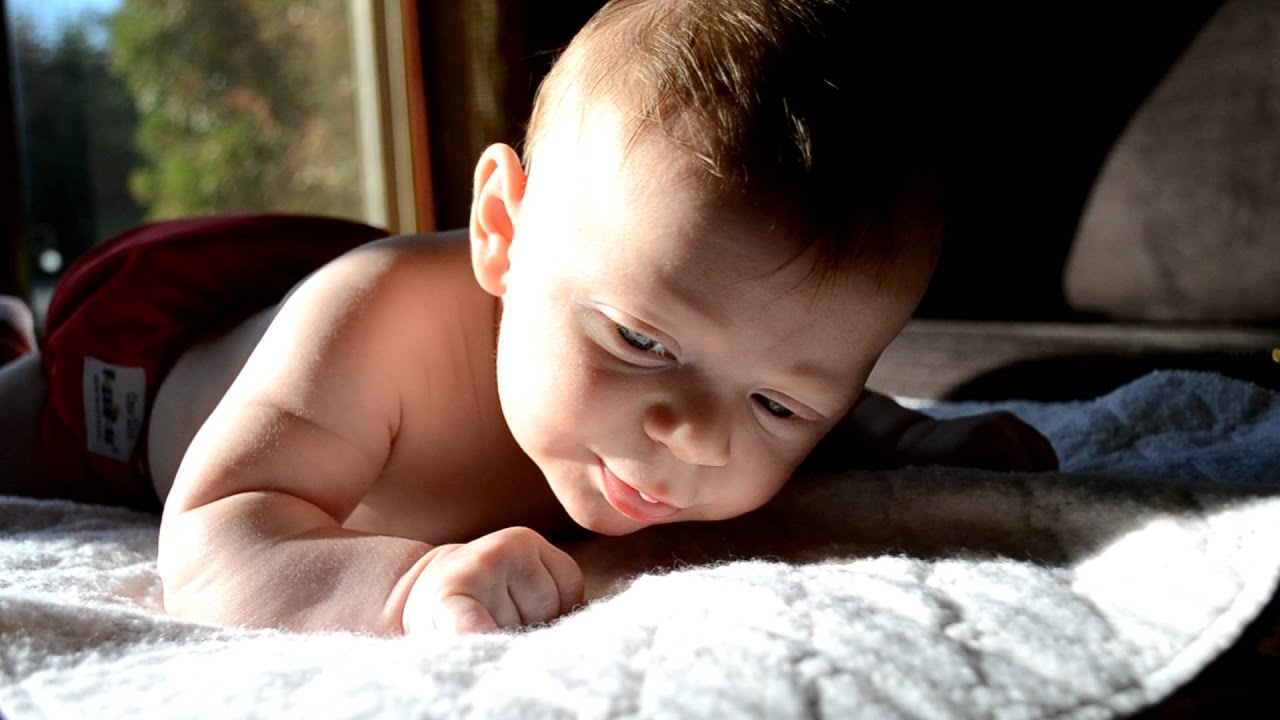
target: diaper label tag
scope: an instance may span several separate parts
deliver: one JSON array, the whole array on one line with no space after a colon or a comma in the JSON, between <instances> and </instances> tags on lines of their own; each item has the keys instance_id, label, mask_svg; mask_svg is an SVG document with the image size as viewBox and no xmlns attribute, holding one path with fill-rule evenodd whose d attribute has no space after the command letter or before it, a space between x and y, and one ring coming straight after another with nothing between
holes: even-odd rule
<instances>
[{"instance_id":1,"label":"diaper label tag","mask_svg":"<svg viewBox=\"0 0 1280 720\"><path fill-rule=\"evenodd\" d=\"M141 433L146 410L146 380L144 368L113 365L86 355L84 362L83 392L86 423L87 450L119 461L130 461L138 439Z\"/></svg>"}]
</instances>

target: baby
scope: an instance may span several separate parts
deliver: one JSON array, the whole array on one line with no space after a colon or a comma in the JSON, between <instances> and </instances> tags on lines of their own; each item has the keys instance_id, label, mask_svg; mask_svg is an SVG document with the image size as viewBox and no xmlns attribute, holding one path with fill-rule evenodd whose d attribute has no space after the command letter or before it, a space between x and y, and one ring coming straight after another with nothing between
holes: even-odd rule
<instances>
[{"instance_id":1,"label":"baby","mask_svg":"<svg viewBox=\"0 0 1280 720\"><path fill-rule=\"evenodd\" d=\"M619 0L602 8L566 49L539 90L523 158L507 145L491 145L476 164L471 221L465 230L369 241L324 263L277 302L185 343L153 395L143 439L121 459L136 479L65 478L66 452L54 452L40 427L59 373L37 352L0 370L5 408L4 492L96 498L113 492L163 503L159 556L167 612L230 624L397 633L486 631L551 620L583 601L583 573L573 558L551 542L585 530L610 537L664 524L732 519L768 504L806 459L827 464L946 462L1031 471L1057 465L1042 436L1007 414L937 422L863 389L874 362L910 317L932 274L940 243L925 141L896 92L845 56L844 39L856 27L846 4L835 0ZM134 380L89 352L76 372L114 402Z\"/></svg>"}]
</instances>

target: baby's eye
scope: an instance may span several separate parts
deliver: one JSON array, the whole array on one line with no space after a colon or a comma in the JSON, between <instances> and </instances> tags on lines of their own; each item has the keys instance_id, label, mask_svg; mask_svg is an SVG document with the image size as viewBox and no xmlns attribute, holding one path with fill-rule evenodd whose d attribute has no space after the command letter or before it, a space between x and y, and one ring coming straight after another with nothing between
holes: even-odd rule
<instances>
[{"instance_id":1,"label":"baby's eye","mask_svg":"<svg viewBox=\"0 0 1280 720\"><path fill-rule=\"evenodd\" d=\"M772 415L776 417L785 419L793 416L795 413L785 406L769 398L759 394L753 394L752 398L763 408Z\"/></svg>"},{"instance_id":2,"label":"baby's eye","mask_svg":"<svg viewBox=\"0 0 1280 720\"><path fill-rule=\"evenodd\" d=\"M639 332L626 327L620 324L615 324L619 335L627 344L639 350L656 354L664 357L670 354L667 348L661 343Z\"/></svg>"}]
</instances>

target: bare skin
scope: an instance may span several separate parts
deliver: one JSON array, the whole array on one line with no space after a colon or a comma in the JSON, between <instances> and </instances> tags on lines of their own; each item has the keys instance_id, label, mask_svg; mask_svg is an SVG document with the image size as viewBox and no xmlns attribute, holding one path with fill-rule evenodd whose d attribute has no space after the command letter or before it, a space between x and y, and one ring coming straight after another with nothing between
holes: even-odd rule
<instances>
[{"instance_id":1,"label":"bare skin","mask_svg":"<svg viewBox=\"0 0 1280 720\"><path fill-rule=\"evenodd\" d=\"M495 300L475 286L465 237L456 235L434 244L393 239L346 256L309 280L284 304L269 326L258 317L186 354L159 390L150 438L158 492L165 492L165 471L195 423L159 422L179 415L198 420L190 398L217 394L201 386L214 368L230 367L253 346L244 368L192 443L166 499L159 560L168 611L236 624L355 628L393 634L413 627L404 607L424 564L459 554L457 543L490 536L472 550L484 554L513 543L534 548L527 564L544 573L528 606L494 608L489 619L464 606L437 623L427 609L422 626L465 630L546 620L582 600L582 578L570 559L541 537L506 529L527 526L552 537L573 527L532 463L524 456L501 420L492 370ZM468 593L445 593L443 604L457 603L489 590L468 588ZM197 563L189 550L196 547L216 548ZM317 354L296 352L299 344L314 347Z\"/></svg>"},{"instance_id":2,"label":"bare skin","mask_svg":"<svg viewBox=\"0 0 1280 720\"><path fill-rule=\"evenodd\" d=\"M617 125L601 121L580 137L546 139L544 158L562 142L564 160L530 179L509 147L494 146L478 163L472 225L465 237L435 243L398 239L373 244L324 267L298 288L275 315L226 393L189 445L166 498L158 558L169 612L236 624L355 628L380 633L483 630L549 620L584 599L584 578L578 563L548 541L577 525L607 535L624 535L656 524L733 518L763 506L852 406L877 356L909 316L917 295L879 292L877 283L853 279L823 295L795 292L809 272L804 262L776 270L794 253L787 245L757 237L756 222L705 200L690 186L636 179L681 176L668 151L624 157ZM233 367L263 325L253 318L236 331L187 354L161 389L156 418L175 416L170 400L188 407L212 369ZM166 450L186 441L183 421L153 424L153 460L163 469Z\"/></svg>"},{"instance_id":3,"label":"bare skin","mask_svg":"<svg viewBox=\"0 0 1280 720\"><path fill-rule=\"evenodd\" d=\"M304 292L325 297L324 308L334 315L311 314L286 330L282 328L263 340L280 308L266 309L223 335L197 345L183 355L161 385L155 402L149 434L150 463L158 497L167 498L186 448L248 360L247 374L285 355L295 336L324 333L328 322L367 322L370 312L395 312L388 321L406 330L378 334L367 348L352 348L353 355L386 354L406 369L393 374L402 397L397 438L424 438L420 443L400 442L388 447L385 467L342 520L347 528L393 534L435 544L483 533L545 517L539 526L568 528L567 520L548 490L537 494L541 476L515 444L501 420L492 368L496 303L473 282L465 231L453 231L426 242L395 238L343 259L341 266L325 270L336 278L319 277ZM396 264L394 285L415 296L412 304L382 295L396 290L376 287L386 275L388 261ZM516 497L516 491L530 502L519 508L493 507L492 497ZM426 408L468 408L467 413L430 413ZM379 300L396 304L384 310L371 306ZM261 342L260 359L250 362L250 355ZM351 296L364 293L363 307ZM417 366L404 361L415 357L423 359Z\"/></svg>"},{"instance_id":4,"label":"bare skin","mask_svg":"<svg viewBox=\"0 0 1280 720\"><path fill-rule=\"evenodd\" d=\"M465 632L550 619L583 601L606 593L628 574L674 561L695 562L756 553L802 552L801 539L779 527L835 526L818 520L821 504L797 503L788 491L764 509L724 523L666 525L622 538L585 537L553 495L542 473L517 444L502 419L493 369L496 300L475 284L466 233L459 230L427 242L393 238L346 258L307 283L298 293L314 299L308 313L289 314L289 303L251 317L224 335L202 341L185 353L160 388L150 424L149 449L157 494L167 501L160 555L169 612L236 624L285 626L303 629L342 627L391 634L414 629L406 605L421 566L452 554L463 578L476 574L458 550L469 547L491 571L514 547L525 552L523 565L542 569L540 598L522 608L507 604L504 583L489 583L444 597L482 598L483 614L469 600L454 612L423 611L420 628ZM329 357L350 356L359 378L381 377L398 388L375 423L368 414L340 413L340 420L386 429L385 458L363 462L311 424L279 408L308 399L275 392L310 386L279 381L313 369L293 366L299 345L339 326L367 329L340 347L328 345ZM862 393L859 406L831 436L844 457L901 435L920 419L874 393ZM45 391L36 354L0 369L0 391L23 400L11 404L15 432L32 428ZM4 447L21 449L25 471L9 473L10 480L30 477L32 485L4 488L17 494L83 497L82 488L50 488L34 437ZM1024 428L997 421L976 426L1003 435L975 444L973 435L952 436L937 455L959 458L958 449L1024 447ZM186 479L170 494L185 449L237 376L241 378L205 432L230 447L192 446ZM369 390L357 379L336 377L330 382L348 390L334 405L358 408ZM290 442L306 444L288 456L266 452L262 437ZM287 473L267 464L256 476L241 469L289 458ZM414 332L377 332L379 321ZM377 358L398 359L386 367L367 369ZM457 413L432 413L440 407L466 409ZM238 392L259 394L252 402Z\"/></svg>"},{"instance_id":5,"label":"bare skin","mask_svg":"<svg viewBox=\"0 0 1280 720\"><path fill-rule=\"evenodd\" d=\"M722 527L744 539L759 535L759 513L825 438L819 455L839 465L871 446L896 462L961 460L971 448L992 445L1002 466L1035 469L1053 465L1052 451L1034 431L1003 416L970 423L935 423L861 390L875 360L909 316L922 288L886 292L878 279L853 276L821 292L803 286L810 267L787 246L759 233L766 224L700 196L662 152L622 157L617 127L603 121L578 136L544 138L543 157L564 156L530 177L507 146L490 147L478 164L472 222L468 230L429 238L389 238L354 251L318 270L279 305L189 349L159 387L150 426L149 457L157 493L164 501L158 558L168 612L222 623L312 629L342 628L382 634L482 631L547 621L607 588L627 564L613 563L597 541L560 546L586 530L603 535L688 541L692 521L732 521ZM0 370L0 391L32 378L34 363L26 361ZM43 385L35 382L22 397L38 407ZM19 447L38 447L29 430Z\"/></svg>"},{"instance_id":6,"label":"bare skin","mask_svg":"<svg viewBox=\"0 0 1280 720\"><path fill-rule=\"evenodd\" d=\"M56 486L54 478L49 477L48 464L39 449L38 434L40 414L44 406L47 391L38 353L30 353L0 367L0 397L4 398L5 413L0 414L0 435L5 439L0 445L0 468L4 477L0 489L8 493L33 497L69 497L75 488Z\"/></svg>"}]
</instances>

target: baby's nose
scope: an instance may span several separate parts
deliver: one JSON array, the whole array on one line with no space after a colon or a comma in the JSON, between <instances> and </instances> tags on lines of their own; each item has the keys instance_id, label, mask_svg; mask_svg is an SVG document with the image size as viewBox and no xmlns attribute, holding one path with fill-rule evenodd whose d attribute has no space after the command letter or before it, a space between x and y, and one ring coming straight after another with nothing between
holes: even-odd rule
<instances>
[{"instance_id":1,"label":"baby's nose","mask_svg":"<svg viewBox=\"0 0 1280 720\"><path fill-rule=\"evenodd\" d=\"M645 431L651 439L666 446L676 458L687 464L715 467L727 466L730 456L730 425L724 413L715 408L690 408L683 412L679 412L669 406L654 406L645 416Z\"/></svg>"}]
</instances>

